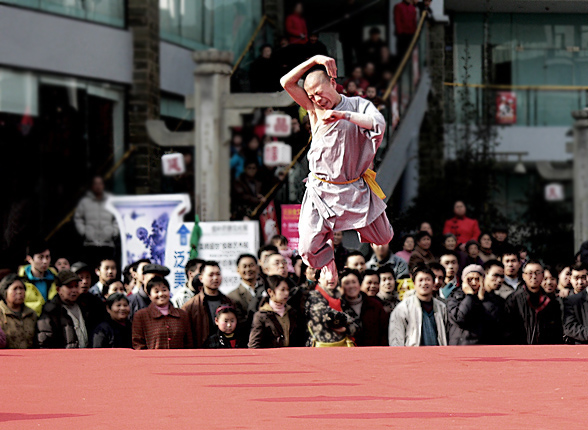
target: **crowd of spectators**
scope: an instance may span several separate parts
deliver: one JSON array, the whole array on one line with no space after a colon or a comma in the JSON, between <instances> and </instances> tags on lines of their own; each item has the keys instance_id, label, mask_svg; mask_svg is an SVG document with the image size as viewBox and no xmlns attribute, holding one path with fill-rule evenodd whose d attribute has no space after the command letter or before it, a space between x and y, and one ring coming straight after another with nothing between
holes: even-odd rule
<instances>
[{"instance_id":1,"label":"crowd of spectators","mask_svg":"<svg viewBox=\"0 0 588 430\"><path fill-rule=\"evenodd\" d=\"M93 266L80 261L73 263L63 257L53 260L49 245L43 241L31 242L21 267L0 279L0 348L132 348L136 349L301 347L491 345L577 344L588 343L588 283L587 246L583 247L574 260L551 266L546 265L524 247L509 243L507 227L496 227L489 233L481 231L477 221L466 216L466 205L459 200L454 206L454 217L446 221L441 239L434 236L430 223L423 222L416 233L404 236L401 249L394 253L389 245L372 245L369 254L343 247L341 232L335 233L333 239L339 275L334 279L305 264L283 236L275 236L254 255L246 254L239 256L236 269L241 279L238 287L226 295L221 292L223 278L218 262L193 259L185 264L186 286L172 292L166 278L170 269L145 259L132 263L121 272L111 254L102 255Z\"/></svg>"}]
</instances>

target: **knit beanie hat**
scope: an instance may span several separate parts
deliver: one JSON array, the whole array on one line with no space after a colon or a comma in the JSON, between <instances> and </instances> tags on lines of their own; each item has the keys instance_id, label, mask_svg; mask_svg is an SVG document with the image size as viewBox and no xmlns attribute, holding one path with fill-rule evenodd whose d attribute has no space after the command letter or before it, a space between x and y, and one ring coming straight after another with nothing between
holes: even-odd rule
<instances>
[{"instance_id":1,"label":"knit beanie hat","mask_svg":"<svg viewBox=\"0 0 588 430\"><path fill-rule=\"evenodd\" d=\"M465 278L468 274L473 273L473 272L478 273L483 277L485 276L485 272L482 266L473 264L465 267L462 273L462 279L466 279Z\"/></svg>"}]
</instances>

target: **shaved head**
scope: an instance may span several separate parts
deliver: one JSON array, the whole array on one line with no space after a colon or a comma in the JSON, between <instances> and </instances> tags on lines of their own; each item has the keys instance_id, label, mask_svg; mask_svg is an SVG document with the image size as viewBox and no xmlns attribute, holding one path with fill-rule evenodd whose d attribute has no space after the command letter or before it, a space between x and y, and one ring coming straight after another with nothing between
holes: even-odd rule
<instances>
[{"instance_id":1,"label":"shaved head","mask_svg":"<svg viewBox=\"0 0 588 430\"><path fill-rule=\"evenodd\" d=\"M304 84L306 87L307 83L310 85L312 84L326 82L330 82L330 79L325 70L316 69L318 70L314 70L307 74L306 78L304 80Z\"/></svg>"},{"instance_id":2,"label":"shaved head","mask_svg":"<svg viewBox=\"0 0 588 430\"><path fill-rule=\"evenodd\" d=\"M315 106L321 109L331 109L339 103L340 97L336 90L336 84L333 78L329 77L324 69L316 69L310 71L306 76L303 86L306 93Z\"/></svg>"}]
</instances>

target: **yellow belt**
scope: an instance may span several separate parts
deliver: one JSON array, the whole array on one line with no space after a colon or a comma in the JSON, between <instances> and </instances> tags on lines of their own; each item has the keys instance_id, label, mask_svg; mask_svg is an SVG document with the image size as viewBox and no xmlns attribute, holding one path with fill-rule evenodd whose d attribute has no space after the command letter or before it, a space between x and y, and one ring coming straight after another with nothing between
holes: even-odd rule
<instances>
[{"instance_id":1,"label":"yellow belt","mask_svg":"<svg viewBox=\"0 0 588 430\"><path fill-rule=\"evenodd\" d=\"M325 180L313 175L317 179L323 182L331 184L339 185L343 185L353 183L363 178L369 187L376 195L382 199L385 199L386 197L381 188L376 181L376 172L371 169L367 169L361 176L355 179L348 181L338 182Z\"/></svg>"}]
</instances>

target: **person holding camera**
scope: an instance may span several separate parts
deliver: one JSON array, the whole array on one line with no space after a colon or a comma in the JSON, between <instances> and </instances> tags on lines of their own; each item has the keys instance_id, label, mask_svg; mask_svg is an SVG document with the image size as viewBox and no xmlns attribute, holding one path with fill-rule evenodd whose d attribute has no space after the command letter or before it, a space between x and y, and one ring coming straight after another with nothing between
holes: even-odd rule
<instances>
[{"instance_id":1,"label":"person holding camera","mask_svg":"<svg viewBox=\"0 0 588 430\"><path fill-rule=\"evenodd\" d=\"M316 347L353 347L355 344L353 337L359 331L360 325L359 320L343 312L341 300L341 294L338 288L337 281L337 277L332 277L323 270L320 275L316 289L310 292L305 307L308 323L308 329L310 336L307 342L307 346Z\"/></svg>"}]
</instances>

